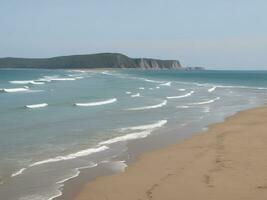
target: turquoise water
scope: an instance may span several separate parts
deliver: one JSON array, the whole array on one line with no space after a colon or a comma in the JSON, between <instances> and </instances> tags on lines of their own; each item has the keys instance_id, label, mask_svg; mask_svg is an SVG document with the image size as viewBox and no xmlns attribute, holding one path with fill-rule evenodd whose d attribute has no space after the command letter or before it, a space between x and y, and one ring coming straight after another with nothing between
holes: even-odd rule
<instances>
[{"instance_id":1,"label":"turquoise water","mask_svg":"<svg viewBox=\"0 0 267 200\"><path fill-rule=\"evenodd\" d=\"M128 70L96 71L46 70L7 70L0 70L0 199L49 199L60 195L60 190L67 179L78 176L80 168L89 167L94 167L100 162L107 162L122 152L127 153L127 141L147 137L154 134L164 134L164 130L174 126L177 130L187 127L189 132L193 126L200 130L208 124L222 119L240 110L261 105L267 101L267 71L196 71L186 72L168 70L158 71Z\"/></svg>"}]
</instances>

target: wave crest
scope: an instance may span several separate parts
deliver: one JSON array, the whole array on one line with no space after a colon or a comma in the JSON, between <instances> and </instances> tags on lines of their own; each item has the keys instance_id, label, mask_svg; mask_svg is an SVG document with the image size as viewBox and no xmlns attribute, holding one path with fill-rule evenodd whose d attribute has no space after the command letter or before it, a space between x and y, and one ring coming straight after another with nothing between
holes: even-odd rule
<instances>
[{"instance_id":1,"label":"wave crest","mask_svg":"<svg viewBox=\"0 0 267 200\"><path fill-rule=\"evenodd\" d=\"M192 105L198 105L209 104L214 102L220 99L220 97L215 97L217 98L213 99L201 102L191 103L189 104Z\"/></svg>"},{"instance_id":2,"label":"wave crest","mask_svg":"<svg viewBox=\"0 0 267 200\"><path fill-rule=\"evenodd\" d=\"M108 100L96 102L82 103L75 103L76 106L88 107L92 106L96 106L108 104L116 102L118 100L115 98L113 98Z\"/></svg>"},{"instance_id":3,"label":"wave crest","mask_svg":"<svg viewBox=\"0 0 267 200\"><path fill-rule=\"evenodd\" d=\"M183 98L191 96L194 92L195 91L190 91L190 92L183 95L177 96L171 96L165 97L168 99L176 99Z\"/></svg>"},{"instance_id":4,"label":"wave crest","mask_svg":"<svg viewBox=\"0 0 267 200\"><path fill-rule=\"evenodd\" d=\"M48 106L48 104L46 103L40 103L42 104L37 104L27 105L24 107L32 109L36 108L40 108Z\"/></svg>"},{"instance_id":5,"label":"wave crest","mask_svg":"<svg viewBox=\"0 0 267 200\"><path fill-rule=\"evenodd\" d=\"M164 100L162 103L150 106L148 106L133 108L128 109L126 110L136 111L141 110L152 109L162 107L166 105L167 104L167 100Z\"/></svg>"},{"instance_id":6,"label":"wave crest","mask_svg":"<svg viewBox=\"0 0 267 200\"><path fill-rule=\"evenodd\" d=\"M137 139L144 138L151 134L154 130L163 126L167 123L167 120L162 120L152 124L144 125L131 127L123 128L119 129L120 132L131 131L136 131L140 130L140 132L135 132L125 135L116 137L99 143L101 145L106 145L115 143L120 142Z\"/></svg>"},{"instance_id":7,"label":"wave crest","mask_svg":"<svg viewBox=\"0 0 267 200\"><path fill-rule=\"evenodd\" d=\"M74 159L78 157L88 156L88 155L102 151L109 149L109 147L105 146L101 146L96 148L91 148L87 149L71 154L64 156L59 156L52 158L36 162L28 166L31 167L48 163L56 162L61 161L69 160Z\"/></svg>"}]
</instances>

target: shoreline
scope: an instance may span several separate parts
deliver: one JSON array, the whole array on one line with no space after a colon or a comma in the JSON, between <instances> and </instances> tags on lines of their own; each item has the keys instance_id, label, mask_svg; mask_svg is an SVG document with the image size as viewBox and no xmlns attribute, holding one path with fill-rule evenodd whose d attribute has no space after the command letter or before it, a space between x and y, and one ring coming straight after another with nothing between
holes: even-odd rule
<instances>
[{"instance_id":1,"label":"shoreline","mask_svg":"<svg viewBox=\"0 0 267 200\"><path fill-rule=\"evenodd\" d=\"M127 167L125 173L109 174L95 178L92 182L87 182L76 196L75 200L95 199L100 200L105 198L118 200L123 199L197 199L267 199L267 162L263 158L267 156L267 135L263 133L267 126L263 123L267 121L267 107L263 106L242 111L232 116L225 118L224 122L217 123L210 125L207 131L195 134L188 139L181 140L176 144L157 150L145 153Z\"/></svg>"}]
</instances>

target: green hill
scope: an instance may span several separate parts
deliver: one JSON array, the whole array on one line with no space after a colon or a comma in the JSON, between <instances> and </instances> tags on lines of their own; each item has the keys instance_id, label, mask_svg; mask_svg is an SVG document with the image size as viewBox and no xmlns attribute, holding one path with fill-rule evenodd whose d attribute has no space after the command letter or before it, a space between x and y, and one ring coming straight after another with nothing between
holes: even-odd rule
<instances>
[{"instance_id":1,"label":"green hill","mask_svg":"<svg viewBox=\"0 0 267 200\"><path fill-rule=\"evenodd\" d=\"M43 68L56 69L61 68L65 69L86 68L133 68L156 69L181 69L182 67L179 61L175 60L164 60L145 58L131 58L122 54L116 53L100 53L98 54L78 55L64 56L49 58L14 58L10 57L4 58L0 58L0 68Z\"/></svg>"}]
</instances>

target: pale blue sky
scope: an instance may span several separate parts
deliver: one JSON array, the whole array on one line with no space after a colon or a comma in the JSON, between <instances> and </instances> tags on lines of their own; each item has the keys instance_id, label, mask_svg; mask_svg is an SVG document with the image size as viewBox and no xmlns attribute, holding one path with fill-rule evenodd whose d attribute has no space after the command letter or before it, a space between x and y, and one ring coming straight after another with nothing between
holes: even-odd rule
<instances>
[{"instance_id":1,"label":"pale blue sky","mask_svg":"<svg viewBox=\"0 0 267 200\"><path fill-rule=\"evenodd\" d=\"M244 68L267 69L267 0L134 0L130 1L122 0L0 0L0 57L49 57L62 55L94 53L99 52L120 52L132 57L152 57L164 59L179 59L184 65L195 66L204 66L212 68Z\"/></svg>"}]
</instances>

